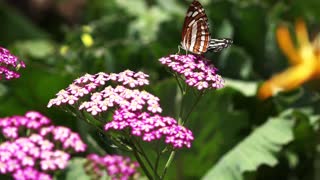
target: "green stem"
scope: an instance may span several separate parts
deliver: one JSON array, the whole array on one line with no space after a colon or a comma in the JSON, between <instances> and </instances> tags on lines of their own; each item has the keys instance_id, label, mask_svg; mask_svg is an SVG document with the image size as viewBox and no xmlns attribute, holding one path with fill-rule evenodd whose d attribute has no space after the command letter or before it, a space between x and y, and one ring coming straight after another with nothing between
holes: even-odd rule
<instances>
[{"instance_id":1,"label":"green stem","mask_svg":"<svg viewBox=\"0 0 320 180\"><path fill-rule=\"evenodd\" d=\"M156 151L157 155L155 165L154 171L157 172L158 172L159 163L160 161L161 153L159 145L159 141L158 140L156 147ZM158 177L158 174L157 175Z\"/></svg>"},{"instance_id":2,"label":"green stem","mask_svg":"<svg viewBox=\"0 0 320 180\"><path fill-rule=\"evenodd\" d=\"M154 177L155 175L156 179L160 179L160 176L158 174L158 167L160 158L160 154L157 154L155 165L154 172Z\"/></svg>"},{"instance_id":3,"label":"green stem","mask_svg":"<svg viewBox=\"0 0 320 180\"><path fill-rule=\"evenodd\" d=\"M184 93L184 89L182 84L181 83L177 74L175 73L173 74L176 80L180 90L182 94Z\"/></svg>"},{"instance_id":4,"label":"green stem","mask_svg":"<svg viewBox=\"0 0 320 180\"><path fill-rule=\"evenodd\" d=\"M149 178L147 179L151 179L149 180L153 179L152 175L151 174L148 170L144 164L143 160L141 159L137 151L136 150L136 146L135 148L133 144L134 149L133 147L133 153L135 157L139 163L139 164L147 177Z\"/></svg>"},{"instance_id":5,"label":"green stem","mask_svg":"<svg viewBox=\"0 0 320 180\"><path fill-rule=\"evenodd\" d=\"M135 148L135 149L139 151L142 156L146 161L151 169L154 171L155 171L153 167L151 162L146 154L138 141L133 137L132 139L131 137L132 143L133 141L133 145ZM138 147L134 146L137 145Z\"/></svg>"},{"instance_id":6,"label":"green stem","mask_svg":"<svg viewBox=\"0 0 320 180\"><path fill-rule=\"evenodd\" d=\"M183 114L183 103L182 103L184 99L184 97L186 93L180 84L178 82L179 86L179 89L178 87L175 101L175 109L180 111L178 112L177 116L178 124L181 124L182 123L182 119L181 118ZM178 78L177 81L179 82Z\"/></svg>"},{"instance_id":7,"label":"green stem","mask_svg":"<svg viewBox=\"0 0 320 180\"><path fill-rule=\"evenodd\" d=\"M174 158L176 152L173 150L170 155L166 163L165 167L161 176L160 179L164 179L164 178L166 174L167 170L172 162Z\"/></svg>"},{"instance_id":8,"label":"green stem","mask_svg":"<svg viewBox=\"0 0 320 180\"><path fill-rule=\"evenodd\" d=\"M195 101L190 110L187 114L185 118L184 119L184 120L181 125L185 124L187 121L190 115L196 106L199 102L203 94L204 93L200 93L197 97L196 101Z\"/></svg>"}]
</instances>

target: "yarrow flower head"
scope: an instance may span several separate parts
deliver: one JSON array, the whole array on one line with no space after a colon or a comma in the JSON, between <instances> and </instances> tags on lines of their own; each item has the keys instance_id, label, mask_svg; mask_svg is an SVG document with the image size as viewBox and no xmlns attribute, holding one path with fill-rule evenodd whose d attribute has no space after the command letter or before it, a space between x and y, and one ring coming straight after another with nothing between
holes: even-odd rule
<instances>
[{"instance_id":1,"label":"yarrow flower head","mask_svg":"<svg viewBox=\"0 0 320 180\"><path fill-rule=\"evenodd\" d=\"M138 177L139 173L138 175L137 169L140 165L136 162L131 162L130 158L117 155L113 155L99 156L95 154L91 154L87 156L88 162L89 160L89 165L92 169L94 173L93 175L98 177L93 178L95 179L99 179L99 177L103 176L104 172L106 171L109 176L110 176L112 180L119 180L117 179L125 180L132 179Z\"/></svg>"},{"instance_id":2,"label":"yarrow flower head","mask_svg":"<svg viewBox=\"0 0 320 180\"><path fill-rule=\"evenodd\" d=\"M160 58L159 60L162 64L166 66L172 71L177 74L182 76L186 84L199 90L212 89L218 89L224 87L224 81L221 76L217 74L217 69L212 65L210 61L199 55L187 54L189 55L168 55L170 56Z\"/></svg>"},{"instance_id":3,"label":"yarrow flower head","mask_svg":"<svg viewBox=\"0 0 320 180\"><path fill-rule=\"evenodd\" d=\"M13 179L52 179L51 175L47 173L66 168L72 152L85 152L86 146L83 142L78 134L73 132L68 128L60 126L55 126L51 125L51 120L37 112L31 111L22 116L16 116L0 118L0 128L5 139L8 139L4 143L0 144L0 174L12 174Z\"/></svg>"},{"instance_id":4,"label":"yarrow flower head","mask_svg":"<svg viewBox=\"0 0 320 180\"><path fill-rule=\"evenodd\" d=\"M163 112L159 102L159 98L146 91L137 89L139 87L149 84L148 75L141 72L135 72L127 70L118 74L113 73L109 74L103 73L92 75L87 74L77 79L67 88L57 93L57 97L49 101L48 107L55 106L60 106L71 105L75 109L89 113L94 116L99 115L112 109L114 113L112 122L106 122L105 128L106 132L110 130L121 131L126 128L130 128L133 135L141 137L143 141L149 142L154 140L158 140L164 138L166 143L171 145L175 148L190 147L193 139L192 132L184 127L177 124L175 119L168 117L162 117L159 113Z\"/></svg>"},{"instance_id":5,"label":"yarrow flower head","mask_svg":"<svg viewBox=\"0 0 320 180\"><path fill-rule=\"evenodd\" d=\"M164 117L157 114L153 114L146 112L131 112L126 109L119 109L114 113L113 120L105 125L105 131L112 130L122 130L126 128L131 129L131 135L142 137L143 140L149 142L163 138L164 138L166 143L172 145L174 148L191 147L191 142L194 138L192 132L188 129L182 126L178 125L176 120L170 117Z\"/></svg>"},{"instance_id":6,"label":"yarrow flower head","mask_svg":"<svg viewBox=\"0 0 320 180\"><path fill-rule=\"evenodd\" d=\"M10 117L0 118L0 128L5 138L10 139L14 139L24 135L20 134L25 132L27 131L38 132L39 128L42 127L47 126L51 124L51 120L44 116L38 112L33 111L29 111L23 116L18 116L18 115Z\"/></svg>"},{"instance_id":7,"label":"yarrow flower head","mask_svg":"<svg viewBox=\"0 0 320 180\"><path fill-rule=\"evenodd\" d=\"M102 111L96 103L100 100L109 96L109 100L103 103L108 106L102 108L110 107L114 106L113 102L114 102L119 98L118 94L122 93L123 95L127 94L128 95L133 93L127 92L133 88L143 86L149 84L148 78L147 80L148 75L141 72L136 73L129 70L127 70L118 74L113 73L109 74L101 72L94 75L87 74L77 79L71 84L69 86L66 90L62 90L56 94L58 96L55 98L50 100L47 107L65 105L67 104L72 105L79 103L78 100L83 97L92 93L99 88L104 87L106 88L103 91L95 93L88 102L83 104L82 106L87 107L91 106L92 107L89 111L96 112L95 109L100 112ZM106 86L108 82L113 83L117 83L121 85L117 88L113 89L111 85Z\"/></svg>"},{"instance_id":8,"label":"yarrow flower head","mask_svg":"<svg viewBox=\"0 0 320 180\"><path fill-rule=\"evenodd\" d=\"M3 77L8 80L21 77L20 76L20 74L16 72L20 67L25 68L25 65L23 61L19 61L17 57L11 54L10 51L2 47L0 47L0 81Z\"/></svg>"}]
</instances>

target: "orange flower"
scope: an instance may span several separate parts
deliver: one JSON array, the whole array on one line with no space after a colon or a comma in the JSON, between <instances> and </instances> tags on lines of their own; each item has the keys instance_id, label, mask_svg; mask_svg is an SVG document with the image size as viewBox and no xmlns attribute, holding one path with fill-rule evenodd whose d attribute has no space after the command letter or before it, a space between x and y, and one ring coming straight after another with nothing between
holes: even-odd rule
<instances>
[{"instance_id":1,"label":"orange flower","mask_svg":"<svg viewBox=\"0 0 320 180\"><path fill-rule=\"evenodd\" d=\"M304 21L298 20L295 27L297 42L298 46L296 47L293 45L288 28L283 25L278 26L276 34L278 43L280 48L288 59L291 65L289 68L282 72L273 76L272 78L267 81L263 83L258 92L258 97L261 99L266 99L280 91L288 91L294 89L298 87L305 82L320 76L320 37L316 38L312 44L309 40L308 33Z\"/></svg>"}]
</instances>

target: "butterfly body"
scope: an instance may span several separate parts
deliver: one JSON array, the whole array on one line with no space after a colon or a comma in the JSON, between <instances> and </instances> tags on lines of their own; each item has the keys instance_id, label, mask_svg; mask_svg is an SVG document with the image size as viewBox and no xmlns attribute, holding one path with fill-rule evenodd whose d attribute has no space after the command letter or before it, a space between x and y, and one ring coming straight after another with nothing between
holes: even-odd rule
<instances>
[{"instance_id":1,"label":"butterfly body","mask_svg":"<svg viewBox=\"0 0 320 180\"><path fill-rule=\"evenodd\" d=\"M182 38L181 45L184 50L191 52L195 54L202 54L208 51L218 52L225 48L229 47L232 43L231 39L224 38L220 39L211 39L211 35L209 29L208 19L202 6L199 2L195 0L190 5L186 15L183 27L182 34Z\"/></svg>"}]
</instances>

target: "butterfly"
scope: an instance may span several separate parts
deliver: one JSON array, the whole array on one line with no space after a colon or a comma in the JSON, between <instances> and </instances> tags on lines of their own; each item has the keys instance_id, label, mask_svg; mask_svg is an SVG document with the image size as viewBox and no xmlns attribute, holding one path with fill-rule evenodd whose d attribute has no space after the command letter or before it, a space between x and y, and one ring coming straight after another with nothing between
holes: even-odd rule
<instances>
[{"instance_id":1,"label":"butterfly","mask_svg":"<svg viewBox=\"0 0 320 180\"><path fill-rule=\"evenodd\" d=\"M190 5L186 14L185 20L183 25L182 36L181 47L185 50L191 52L195 54L202 54L208 51L218 52L225 48L229 47L233 42L231 39L225 38L215 39L211 38L211 33L210 35L209 28L208 19L202 6L197 0L194 0Z\"/></svg>"}]
</instances>

